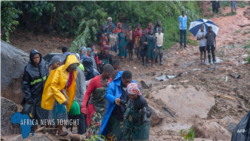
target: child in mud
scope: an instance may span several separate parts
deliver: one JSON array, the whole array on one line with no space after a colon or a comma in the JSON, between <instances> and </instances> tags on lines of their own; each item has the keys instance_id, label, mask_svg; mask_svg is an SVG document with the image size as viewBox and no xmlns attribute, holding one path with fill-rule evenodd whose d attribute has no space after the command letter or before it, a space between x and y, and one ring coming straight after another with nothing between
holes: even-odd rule
<instances>
[{"instance_id":1,"label":"child in mud","mask_svg":"<svg viewBox=\"0 0 250 141\"><path fill-rule=\"evenodd\" d=\"M200 54L200 58L201 62L200 65L205 64L206 56L206 41L205 37L206 33L204 30L204 25L202 25L199 32L198 32L197 36L197 40L199 40L199 46ZM204 52L204 59L202 56ZM204 62L201 61L204 60Z\"/></svg>"}]
</instances>

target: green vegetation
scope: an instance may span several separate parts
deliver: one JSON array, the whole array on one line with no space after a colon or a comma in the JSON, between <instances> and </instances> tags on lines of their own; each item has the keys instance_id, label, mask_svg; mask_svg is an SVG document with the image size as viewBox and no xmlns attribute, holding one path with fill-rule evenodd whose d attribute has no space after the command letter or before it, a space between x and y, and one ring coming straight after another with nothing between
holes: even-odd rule
<instances>
[{"instance_id":1,"label":"green vegetation","mask_svg":"<svg viewBox=\"0 0 250 141\"><path fill-rule=\"evenodd\" d=\"M15 29L15 25L16 27L19 23L16 19L18 18L18 14L21 14L22 12L14 8L13 9L13 5L17 2L5 2L7 1L3 2L1 0L1 27L4 31L5 32L4 35L3 40L9 43L10 42L9 39L10 32Z\"/></svg>"},{"instance_id":2,"label":"green vegetation","mask_svg":"<svg viewBox=\"0 0 250 141\"><path fill-rule=\"evenodd\" d=\"M182 138L186 139L184 140L187 141L194 141L195 135L195 131L193 127L191 127L188 131L187 135L183 135L183 132L186 130L182 129L180 131L181 138L182 136L181 141L184 141Z\"/></svg>"},{"instance_id":3,"label":"green vegetation","mask_svg":"<svg viewBox=\"0 0 250 141\"><path fill-rule=\"evenodd\" d=\"M65 35L69 37L74 37L74 40L71 46L71 51L75 51L90 42L95 42L96 40L95 34L100 28L102 24L106 24L106 20L108 16L111 16L115 24L118 22L126 23L133 26L133 30L138 22L139 22L144 30L150 22L155 25L158 20L161 20L165 33L165 44L164 48L166 49L173 45L175 42L179 42L179 37L178 18L184 10L188 18L188 28L191 21L199 19L201 12L199 4L202 2L188 1L161 1L157 2L151 1L78 1L24 1L13 2L7 1L2 3L2 9L1 13L2 19L8 19L11 21L16 19L16 22L12 22L12 25L16 25L20 23L17 27L20 32L26 31L34 33L38 33L43 32L48 33L52 36L57 35ZM7 25L9 21L1 20L2 25ZM10 10L7 10L7 6L3 6L7 4ZM9 11L14 10L14 15ZM9 16L6 14L11 14L15 16ZM191 34L188 32L187 37ZM2 10L8 11L6 13Z\"/></svg>"},{"instance_id":4,"label":"green vegetation","mask_svg":"<svg viewBox=\"0 0 250 141\"><path fill-rule=\"evenodd\" d=\"M106 141L106 140L105 136L101 135L95 135L90 138L92 139L83 139L86 141Z\"/></svg>"},{"instance_id":5,"label":"green vegetation","mask_svg":"<svg viewBox=\"0 0 250 141\"><path fill-rule=\"evenodd\" d=\"M240 33L241 31L242 30L237 30L236 33Z\"/></svg>"}]
</instances>

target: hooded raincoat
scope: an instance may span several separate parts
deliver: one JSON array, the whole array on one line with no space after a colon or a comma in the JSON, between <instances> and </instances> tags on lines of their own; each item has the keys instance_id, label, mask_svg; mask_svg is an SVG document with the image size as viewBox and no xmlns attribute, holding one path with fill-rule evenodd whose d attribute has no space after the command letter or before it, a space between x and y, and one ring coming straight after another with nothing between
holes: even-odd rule
<instances>
[{"instance_id":1,"label":"hooded raincoat","mask_svg":"<svg viewBox=\"0 0 250 141\"><path fill-rule=\"evenodd\" d=\"M79 63L77 59L74 55L69 55L66 60L65 64L59 67L54 71L51 71L50 75L45 85L42 102L41 106L45 109L50 110L54 107L53 106L55 99L56 99L59 104L61 104L66 101L66 99L64 95L61 92L65 87L69 77L69 73L65 70L72 64ZM76 79L78 72L76 71L74 72L73 73L73 77L72 84L66 89L66 93L69 98L68 105L66 105L67 111L68 113L72 105L73 101L75 97L76 87Z\"/></svg>"},{"instance_id":2,"label":"hooded raincoat","mask_svg":"<svg viewBox=\"0 0 250 141\"><path fill-rule=\"evenodd\" d=\"M115 107L116 106L115 101L116 98L120 98L122 94L121 85L121 79L123 72L124 71L120 71L117 75L115 79L110 83L109 82L108 88L106 92L105 98L108 100L108 104L106 110L101 126L100 130L99 135L103 135L106 136L108 132L108 122L111 115ZM132 83L136 83L136 84L138 83L132 80L131 84Z\"/></svg>"},{"instance_id":3,"label":"hooded raincoat","mask_svg":"<svg viewBox=\"0 0 250 141\"><path fill-rule=\"evenodd\" d=\"M86 81L87 81L95 77L96 76L100 75L100 74L93 66L92 59L90 58L84 58L82 61L83 64L85 69L87 72L86 74L85 72Z\"/></svg>"},{"instance_id":4,"label":"hooded raincoat","mask_svg":"<svg viewBox=\"0 0 250 141\"><path fill-rule=\"evenodd\" d=\"M23 77L22 82L22 90L24 93L24 99L22 103L23 104L29 101L40 104L41 102L42 95L45 82L47 78L46 67L45 62L42 58L42 55L36 50L32 50L30 53L30 60L26 66L25 68ZM33 57L35 54L39 54L40 58L40 62L38 66L39 67L36 67L33 61Z\"/></svg>"},{"instance_id":5,"label":"hooded raincoat","mask_svg":"<svg viewBox=\"0 0 250 141\"><path fill-rule=\"evenodd\" d=\"M44 85L47 78L46 67L45 62L42 58L42 55L36 50L32 50L30 53L30 60L26 66L25 67L24 73L22 81L22 90L24 93L24 98L22 102L23 107L27 102L31 102L36 105L35 108L35 112L34 119L38 119L39 124L40 123L40 119L47 119L48 117L49 111L45 110L41 108L41 103ZM35 54L39 54L40 58L40 61L38 66L36 67L33 61L33 57Z\"/></svg>"}]
</instances>

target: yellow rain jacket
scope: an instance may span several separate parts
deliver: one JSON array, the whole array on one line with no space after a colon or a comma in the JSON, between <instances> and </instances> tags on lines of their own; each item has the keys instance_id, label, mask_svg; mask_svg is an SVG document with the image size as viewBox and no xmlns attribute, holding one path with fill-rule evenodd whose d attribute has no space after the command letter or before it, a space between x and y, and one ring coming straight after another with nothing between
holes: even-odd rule
<instances>
[{"instance_id":1,"label":"yellow rain jacket","mask_svg":"<svg viewBox=\"0 0 250 141\"><path fill-rule=\"evenodd\" d=\"M69 73L66 70L71 64L78 63L79 66L79 63L77 59L74 55L69 55L66 60L65 64L59 67L55 70L51 71L49 76L45 84L43 93L42 98L41 106L43 109L50 110L52 109L55 101L55 98L60 105L66 101L66 98L61 92L65 87L69 77ZM72 104L75 97L76 86L76 82L75 82L77 75L78 72L76 71L74 72L73 73L73 77L72 84L66 90L67 96L69 97L69 101L67 106L66 104L67 112L69 112Z\"/></svg>"}]
</instances>

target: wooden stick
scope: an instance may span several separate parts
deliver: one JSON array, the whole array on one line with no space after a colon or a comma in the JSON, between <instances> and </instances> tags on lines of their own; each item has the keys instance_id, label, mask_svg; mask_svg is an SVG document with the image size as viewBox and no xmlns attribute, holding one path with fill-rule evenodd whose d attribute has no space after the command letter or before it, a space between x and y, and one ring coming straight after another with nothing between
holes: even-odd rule
<instances>
[{"instance_id":1,"label":"wooden stick","mask_svg":"<svg viewBox=\"0 0 250 141\"><path fill-rule=\"evenodd\" d=\"M240 105L242 109L246 111L247 113L248 111L248 109L247 109L242 101L240 101L238 102L242 105Z\"/></svg>"}]
</instances>

